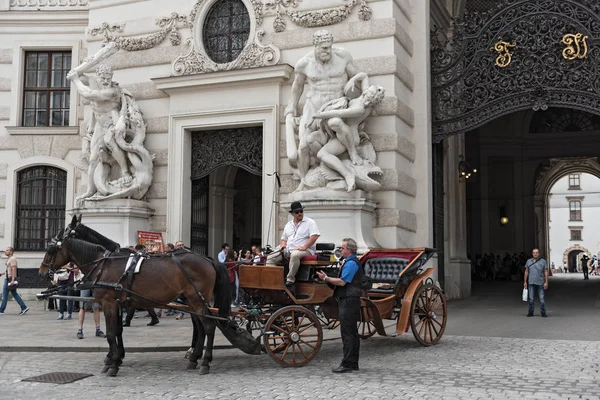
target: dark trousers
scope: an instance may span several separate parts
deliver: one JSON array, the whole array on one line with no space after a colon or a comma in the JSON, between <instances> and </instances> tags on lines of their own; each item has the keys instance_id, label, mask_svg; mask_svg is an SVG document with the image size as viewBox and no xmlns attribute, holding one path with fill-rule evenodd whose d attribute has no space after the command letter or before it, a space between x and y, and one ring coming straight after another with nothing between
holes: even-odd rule
<instances>
[{"instance_id":1,"label":"dark trousers","mask_svg":"<svg viewBox=\"0 0 600 400\"><path fill-rule=\"evenodd\" d=\"M587 266L583 268L582 267L584 278L584 280L588 280L589 278L588 270Z\"/></svg>"},{"instance_id":2,"label":"dark trousers","mask_svg":"<svg viewBox=\"0 0 600 400\"><path fill-rule=\"evenodd\" d=\"M359 360L360 340L358 332L358 323L360 319L360 307L361 303L359 297L345 297L339 299L339 313L340 329L343 346L343 358L341 364L342 366L352 368L357 368Z\"/></svg>"},{"instance_id":3,"label":"dark trousers","mask_svg":"<svg viewBox=\"0 0 600 400\"><path fill-rule=\"evenodd\" d=\"M127 307L126 323L129 324L133 318L136 309L133 307L129 307L128 309ZM150 315L153 321L158 319L158 317L156 313L153 308L148 308L147 311Z\"/></svg>"}]
</instances>

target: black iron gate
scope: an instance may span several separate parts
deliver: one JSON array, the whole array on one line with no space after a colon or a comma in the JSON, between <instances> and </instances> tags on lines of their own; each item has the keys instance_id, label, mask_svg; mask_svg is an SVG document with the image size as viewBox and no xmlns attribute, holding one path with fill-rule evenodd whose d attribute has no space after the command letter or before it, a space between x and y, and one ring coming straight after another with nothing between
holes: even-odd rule
<instances>
[{"instance_id":1,"label":"black iron gate","mask_svg":"<svg viewBox=\"0 0 600 400\"><path fill-rule=\"evenodd\" d=\"M209 221L209 191L210 185L209 174L220 167L227 166L236 166L256 175L262 176L262 159L263 155L262 134L262 126L249 127L195 132L192 136L192 166L191 170L192 190L191 241L190 246L192 250L201 254L208 255L209 250L208 243L210 226Z\"/></svg>"},{"instance_id":2,"label":"black iron gate","mask_svg":"<svg viewBox=\"0 0 600 400\"><path fill-rule=\"evenodd\" d=\"M434 216L433 237L433 245L438 251L437 255L438 269L438 280L442 288L445 288L444 241L444 152L444 143L434 143L432 152L433 170L432 185L433 183L433 212Z\"/></svg>"}]
</instances>

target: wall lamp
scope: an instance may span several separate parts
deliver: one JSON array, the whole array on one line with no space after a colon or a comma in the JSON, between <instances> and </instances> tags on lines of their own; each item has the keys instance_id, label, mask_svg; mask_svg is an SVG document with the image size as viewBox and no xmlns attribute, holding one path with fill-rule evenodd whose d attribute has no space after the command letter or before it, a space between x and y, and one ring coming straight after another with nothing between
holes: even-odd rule
<instances>
[{"instance_id":1,"label":"wall lamp","mask_svg":"<svg viewBox=\"0 0 600 400\"><path fill-rule=\"evenodd\" d=\"M509 219L507 215L506 208L505 206L500 206L499 211L500 219L499 223L503 226L507 225L509 223Z\"/></svg>"},{"instance_id":2,"label":"wall lamp","mask_svg":"<svg viewBox=\"0 0 600 400\"><path fill-rule=\"evenodd\" d=\"M459 155L460 160L458 165L459 179L468 180L473 174L477 173L477 169L471 167L471 165L465 160L463 155Z\"/></svg>"}]
</instances>

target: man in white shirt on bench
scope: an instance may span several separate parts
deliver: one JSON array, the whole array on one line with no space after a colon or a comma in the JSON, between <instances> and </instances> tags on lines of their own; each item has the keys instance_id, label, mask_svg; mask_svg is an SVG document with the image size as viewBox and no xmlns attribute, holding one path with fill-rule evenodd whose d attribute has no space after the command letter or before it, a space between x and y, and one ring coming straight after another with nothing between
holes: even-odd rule
<instances>
[{"instance_id":1,"label":"man in white shirt on bench","mask_svg":"<svg viewBox=\"0 0 600 400\"><path fill-rule=\"evenodd\" d=\"M300 262L301 258L316 253L316 242L320 235L316 222L310 218L304 216L303 208L300 202L294 201L291 205L289 213L293 214L293 220L289 222L285 225L280 244L280 249L267 257L267 265L281 265L284 256L289 259L289 272L286 279L286 286L293 287L295 283L296 275L300 266Z\"/></svg>"}]
</instances>

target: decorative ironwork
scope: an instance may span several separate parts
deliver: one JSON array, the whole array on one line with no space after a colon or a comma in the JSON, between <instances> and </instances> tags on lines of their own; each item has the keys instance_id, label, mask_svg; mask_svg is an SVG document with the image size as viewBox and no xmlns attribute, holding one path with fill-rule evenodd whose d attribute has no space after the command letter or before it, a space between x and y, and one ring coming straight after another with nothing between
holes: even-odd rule
<instances>
[{"instance_id":1,"label":"decorative ironwork","mask_svg":"<svg viewBox=\"0 0 600 400\"><path fill-rule=\"evenodd\" d=\"M245 127L247 128L224 129L220 130L204 131L194 133L192 139L192 179L196 179L204 177L217 168L222 166L229 165L237 166L246 170L251 173L255 174L262 175L262 158L263 154L262 137L262 127Z\"/></svg>"},{"instance_id":2,"label":"decorative ironwork","mask_svg":"<svg viewBox=\"0 0 600 400\"><path fill-rule=\"evenodd\" d=\"M207 55L215 62L221 64L231 62L238 58L245 46L249 38L250 32L250 17L244 3L240 0L221 0L213 5L206 16L203 27L203 42Z\"/></svg>"},{"instance_id":3,"label":"decorative ironwork","mask_svg":"<svg viewBox=\"0 0 600 400\"><path fill-rule=\"evenodd\" d=\"M600 131L600 116L592 114L587 112L575 110L559 108L552 108L546 111L535 113L530 123L529 133L546 133L569 132Z\"/></svg>"},{"instance_id":4,"label":"decorative ironwork","mask_svg":"<svg viewBox=\"0 0 600 400\"><path fill-rule=\"evenodd\" d=\"M190 248L199 254L208 255L209 213L209 175L192 181L192 200L191 223L191 239Z\"/></svg>"},{"instance_id":5,"label":"decorative ironwork","mask_svg":"<svg viewBox=\"0 0 600 400\"><path fill-rule=\"evenodd\" d=\"M28 288L43 289L48 288L51 283L48 276L44 276L39 274L39 268L18 268L18 274L19 288ZM19 258L18 252L16 255L17 259Z\"/></svg>"},{"instance_id":6,"label":"decorative ironwork","mask_svg":"<svg viewBox=\"0 0 600 400\"><path fill-rule=\"evenodd\" d=\"M15 239L15 250L28 251L46 251L48 241L64 226L66 203L66 189L67 173L60 169L48 166L36 166L20 171L17 175L17 205Z\"/></svg>"},{"instance_id":7,"label":"decorative ironwork","mask_svg":"<svg viewBox=\"0 0 600 400\"><path fill-rule=\"evenodd\" d=\"M498 67L505 68L509 66L511 62L512 56L510 49L511 47L515 47L517 43L511 43L504 41L500 40L489 50L496 51L498 55L495 62Z\"/></svg>"},{"instance_id":8,"label":"decorative ironwork","mask_svg":"<svg viewBox=\"0 0 600 400\"><path fill-rule=\"evenodd\" d=\"M588 52L588 48L587 43L588 36L586 36L581 33L575 34L565 34L560 42L566 46L562 53L563 57L568 60L582 59L586 57Z\"/></svg>"},{"instance_id":9,"label":"decorative ironwork","mask_svg":"<svg viewBox=\"0 0 600 400\"><path fill-rule=\"evenodd\" d=\"M545 110L549 107L566 107L597 114L600 109L600 3L594 0L501 0L489 5L486 12L469 13L453 22L453 38L444 44L438 41L439 35L432 35L432 103L434 141L438 142L447 137L474 129L503 115L526 109ZM561 42L563 35L578 31L588 38L588 51L586 57L574 63L561 57L564 46ZM509 68L499 68L495 66L496 54L488 51L499 39L518 44L518 52L513 56Z\"/></svg>"}]
</instances>

